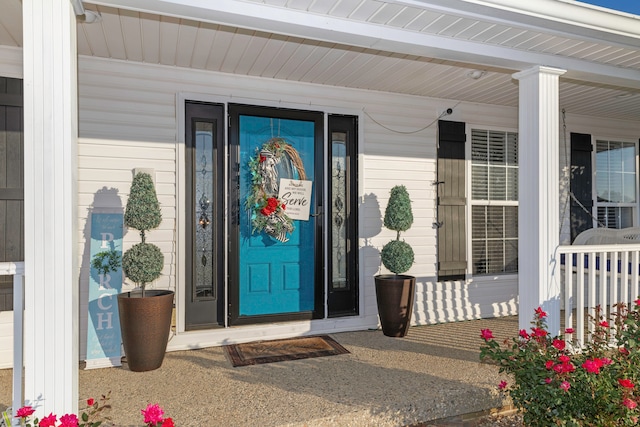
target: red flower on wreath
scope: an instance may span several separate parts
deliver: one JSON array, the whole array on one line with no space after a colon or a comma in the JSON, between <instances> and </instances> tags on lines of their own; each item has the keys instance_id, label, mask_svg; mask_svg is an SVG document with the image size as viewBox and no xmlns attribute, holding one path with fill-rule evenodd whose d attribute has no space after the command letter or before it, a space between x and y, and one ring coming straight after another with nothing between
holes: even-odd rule
<instances>
[{"instance_id":1,"label":"red flower on wreath","mask_svg":"<svg viewBox=\"0 0 640 427\"><path fill-rule=\"evenodd\" d=\"M280 207L280 202L275 197L271 197L267 199L267 203L260 211L264 216L268 216L272 214L277 211L278 207ZM283 210L284 208L284 203L282 206Z\"/></svg>"}]
</instances>

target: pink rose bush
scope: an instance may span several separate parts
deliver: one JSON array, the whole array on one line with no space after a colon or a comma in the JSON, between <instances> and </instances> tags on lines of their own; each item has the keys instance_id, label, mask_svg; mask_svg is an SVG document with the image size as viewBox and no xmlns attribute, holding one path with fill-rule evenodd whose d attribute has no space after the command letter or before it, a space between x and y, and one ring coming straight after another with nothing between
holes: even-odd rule
<instances>
[{"instance_id":1,"label":"pink rose bush","mask_svg":"<svg viewBox=\"0 0 640 427\"><path fill-rule=\"evenodd\" d=\"M621 303L616 305L617 312L609 319L605 319L600 308L596 308L596 316L590 320L593 326L593 331L584 345L571 340L575 330L568 327L560 337L549 336L545 319L547 315L541 308L535 309L535 315L530 332L522 329L517 337L498 343L489 329L483 329L480 335L484 342L481 348L481 360L495 362L500 368L500 372L511 374L511 378L502 381L497 386L500 391L508 394L514 405L522 412L525 425L530 427L557 426L638 426L640 418L640 391L637 386L640 379L640 299L635 301L633 311Z\"/></svg>"},{"instance_id":2,"label":"pink rose bush","mask_svg":"<svg viewBox=\"0 0 640 427\"><path fill-rule=\"evenodd\" d=\"M35 413L35 409L31 406L24 406L16 411L15 417L20 419L20 426L29 427L99 427L105 421L110 419L103 413L112 407L108 404L109 396L104 394L98 402L93 397L86 400L87 407L81 413L79 418L74 414L66 414L59 417L53 414L46 416L41 419L36 418L31 422L30 417Z\"/></svg>"},{"instance_id":3,"label":"pink rose bush","mask_svg":"<svg viewBox=\"0 0 640 427\"><path fill-rule=\"evenodd\" d=\"M50 414L41 419L35 418L32 422L29 418L34 414L35 410L30 406L25 406L17 410L15 417L20 419L20 426L29 427L99 427L110 419L102 412L112 407L108 403L109 396L102 396L99 402L92 398L87 399L87 407L81 413L79 418L74 414L68 414L62 415L59 419L55 414ZM145 427L175 427L172 418L164 417L164 411L158 404L149 404L146 409L141 410Z\"/></svg>"},{"instance_id":4,"label":"pink rose bush","mask_svg":"<svg viewBox=\"0 0 640 427\"><path fill-rule=\"evenodd\" d=\"M144 418L144 423L149 427L174 427L174 424L172 418L164 418L164 412L160 406L156 404L149 404L146 409L140 411Z\"/></svg>"}]
</instances>

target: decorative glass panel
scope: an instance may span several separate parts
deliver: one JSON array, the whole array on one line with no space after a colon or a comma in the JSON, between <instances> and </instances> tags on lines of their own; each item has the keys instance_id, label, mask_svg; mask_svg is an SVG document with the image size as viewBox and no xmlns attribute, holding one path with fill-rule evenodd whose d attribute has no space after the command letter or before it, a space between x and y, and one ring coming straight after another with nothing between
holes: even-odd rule
<instances>
[{"instance_id":1,"label":"decorative glass panel","mask_svg":"<svg viewBox=\"0 0 640 427\"><path fill-rule=\"evenodd\" d=\"M332 278L331 285L333 289L348 289L347 270L347 256L346 252L347 244L347 220L346 216L347 188L346 171L347 173L346 139L347 135L342 132L332 132L332 141L331 178L331 211L330 225L332 232Z\"/></svg>"},{"instance_id":2,"label":"decorative glass panel","mask_svg":"<svg viewBox=\"0 0 640 427\"><path fill-rule=\"evenodd\" d=\"M216 291L213 268L215 264L213 251L214 233L215 228L212 224L215 218L213 210L214 162L213 140L214 134L213 124L209 122L195 122L195 129L196 134L195 141L194 178L195 186L194 191L195 207L194 211L195 219L194 241L196 246L194 264L196 284L193 288L195 293L193 299L216 299Z\"/></svg>"}]
</instances>

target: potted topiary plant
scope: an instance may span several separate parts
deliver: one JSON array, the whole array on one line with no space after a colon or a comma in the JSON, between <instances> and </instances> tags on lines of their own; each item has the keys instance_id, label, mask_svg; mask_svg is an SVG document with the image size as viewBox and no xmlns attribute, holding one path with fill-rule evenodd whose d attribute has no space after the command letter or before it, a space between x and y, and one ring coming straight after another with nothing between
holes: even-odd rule
<instances>
[{"instance_id":1,"label":"potted topiary plant","mask_svg":"<svg viewBox=\"0 0 640 427\"><path fill-rule=\"evenodd\" d=\"M403 240L400 240L400 233L409 229L413 222L413 217L409 195L405 186L399 185L391 188L390 197L385 211L383 223L385 227L396 232L396 239L385 244L381 252L381 260L383 265L394 274L384 274L375 276L376 295L379 315L384 335L394 337L405 337L410 323L415 293L415 277L401 274L410 269L414 261L414 253L412 247Z\"/></svg>"},{"instance_id":2,"label":"potted topiary plant","mask_svg":"<svg viewBox=\"0 0 640 427\"><path fill-rule=\"evenodd\" d=\"M151 174L141 172L134 176L124 216L125 226L139 230L142 241L129 249L122 256L122 268L125 275L139 287L134 291L118 294L118 304L122 337L127 363L131 371L147 371L159 368L163 362L170 330L174 296L174 292L167 290L147 290L146 285L160 276L164 262L164 257L159 247L146 241L146 232L159 226L162 219L160 207Z\"/></svg>"}]
</instances>

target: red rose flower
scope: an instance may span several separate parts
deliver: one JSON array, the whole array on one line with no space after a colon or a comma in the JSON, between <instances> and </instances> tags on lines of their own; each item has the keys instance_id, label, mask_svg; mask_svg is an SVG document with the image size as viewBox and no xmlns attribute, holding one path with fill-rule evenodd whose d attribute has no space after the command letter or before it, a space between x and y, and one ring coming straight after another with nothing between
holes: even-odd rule
<instances>
[{"instance_id":1,"label":"red rose flower","mask_svg":"<svg viewBox=\"0 0 640 427\"><path fill-rule=\"evenodd\" d=\"M45 417L41 420L40 421L38 425L40 427L55 427L56 422L57 418L54 414L50 414L50 415Z\"/></svg>"},{"instance_id":2,"label":"red rose flower","mask_svg":"<svg viewBox=\"0 0 640 427\"><path fill-rule=\"evenodd\" d=\"M637 404L636 402L628 398L625 398L622 403L624 406L631 410L636 408Z\"/></svg>"},{"instance_id":3,"label":"red rose flower","mask_svg":"<svg viewBox=\"0 0 640 427\"><path fill-rule=\"evenodd\" d=\"M625 388L634 388L635 386L635 384L631 381L628 379L619 379L618 381L621 386Z\"/></svg>"},{"instance_id":4,"label":"red rose flower","mask_svg":"<svg viewBox=\"0 0 640 427\"><path fill-rule=\"evenodd\" d=\"M481 332L481 338L485 339L485 341L489 340L494 338L491 330L489 329L482 329Z\"/></svg>"},{"instance_id":5,"label":"red rose flower","mask_svg":"<svg viewBox=\"0 0 640 427\"><path fill-rule=\"evenodd\" d=\"M89 406L93 406L95 402L96 401L92 398L89 398L87 401L87 405Z\"/></svg>"},{"instance_id":6,"label":"red rose flower","mask_svg":"<svg viewBox=\"0 0 640 427\"><path fill-rule=\"evenodd\" d=\"M554 339L552 344L556 349L561 350L561 351L565 349L565 346L566 344L564 340Z\"/></svg>"},{"instance_id":7,"label":"red rose flower","mask_svg":"<svg viewBox=\"0 0 640 427\"><path fill-rule=\"evenodd\" d=\"M599 359L595 358L593 359L587 359L582 365L582 366L586 371L590 373L599 374L600 372L600 368L602 367L602 363Z\"/></svg>"},{"instance_id":8,"label":"red rose flower","mask_svg":"<svg viewBox=\"0 0 640 427\"><path fill-rule=\"evenodd\" d=\"M78 427L79 423L79 421L76 415L74 414L67 414L60 417L60 426L58 427Z\"/></svg>"},{"instance_id":9,"label":"red rose flower","mask_svg":"<svg viewBox=\"0 0 640 427\"><path fill-rule=\"evenodd\" d=\"M18 418L25 418L33 414L36 411L30 406L25 406L23 407L18 409L16 416Z\"/></svg>"}]
</instances>

